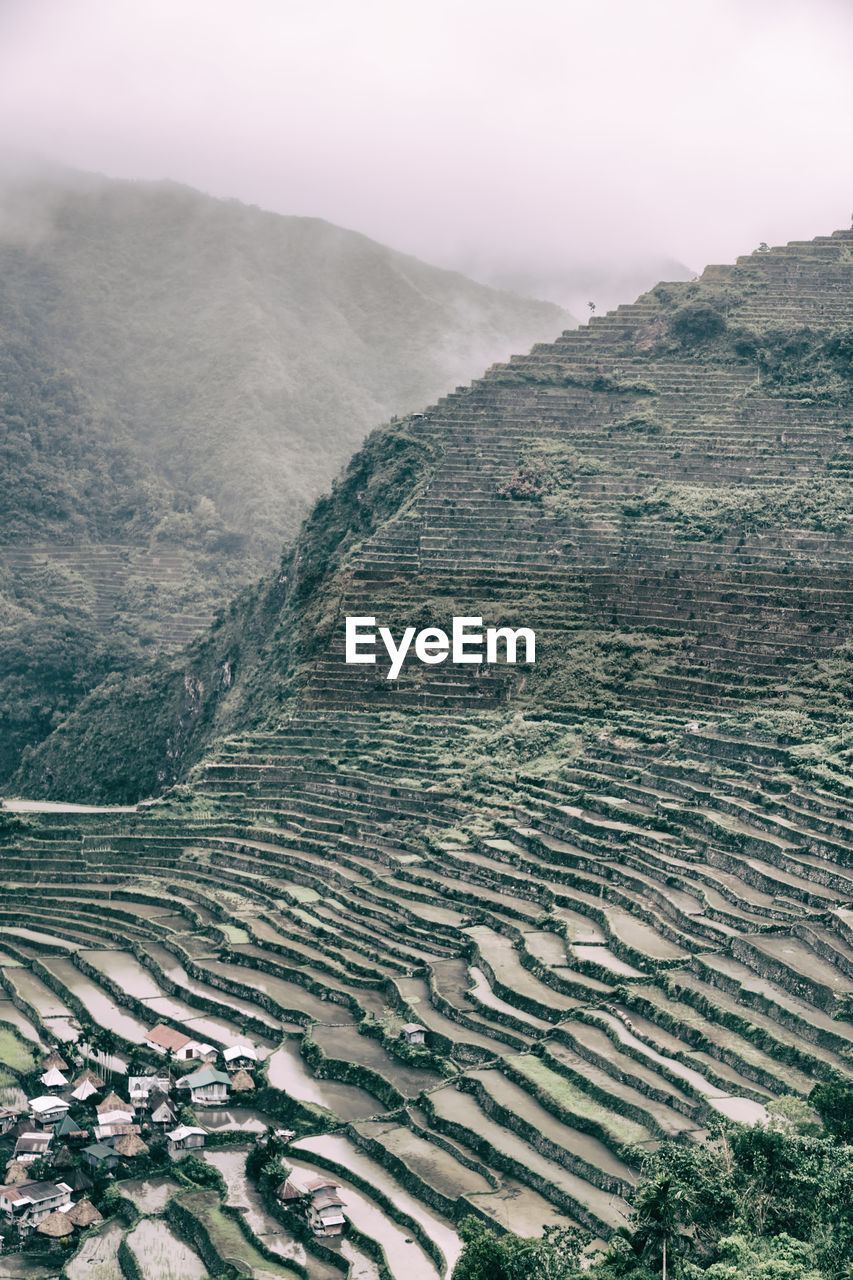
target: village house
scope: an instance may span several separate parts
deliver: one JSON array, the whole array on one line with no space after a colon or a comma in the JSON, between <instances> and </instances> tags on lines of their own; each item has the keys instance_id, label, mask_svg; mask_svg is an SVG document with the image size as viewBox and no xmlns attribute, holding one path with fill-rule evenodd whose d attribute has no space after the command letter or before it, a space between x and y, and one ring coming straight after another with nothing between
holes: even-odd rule
<instances>
[{"instance_id":1,"label":"village house","mask_svg":"<svg viewBox=\"0 0 853 1280\"><path fill-rule=\"evenodd\" d=\"M255 1090L255 1084L248 1072L244 1069L240 1067L231 1078L231 1087L232 1093L249 1092Z\"/></svg>"},{"instance_id":2,"label":"village house","mask_svg":"<svg viewBox=\"0 0 853 1280\"><path fill-rule=\"evenodd\" d=\"M425 1043L426 1028L419 1024L409 1023L402 1026L401 1033L407 1045L421 1045Z\"/></svg>"},{"instance_id":3,"label":"village house","mask_svg":"<svg viewBox=\"0 0 853 1280\"><path fill-rule=\"evenodd\" d=\"M165 1024L159 1024L147 1033L144 1044L155 1052L165 1054L171 1051L175 1059L184 1060L193 1058L197 1044L191 1037Z\"/></svg>"},{"instance_id":4,"label":"village house","mask_svg":"<svg viewBox=\"0 0 853 1280\"><path fill-rule=\"evenodd\" d=\"M88 1176L81 1168L75 1168L68 1171L63 1177L63 1182L68 1185L72 1193L75 1194L91 1190L93 1186L92 1180Z\"/></svg>"},{"instance_id":5,"label":"village house","mask_svg":"<svg viewBox=\"0 0 853 1280\"><path fill-rule=\"evenodd\" d=\"M114 1150L125 1160L131 1159L139 1155L147 1154L149 1150L148 1146L141 1138L138 1134L128 1134L120 1137L113 1144Z\"/></svg>"},{"instance_id":6,"label":"village house","mask_svg":"<svg viewBox=\"0 0 853 1280\"><path fill-rule=\"evenodd\" d=\"M94 1136L96 1142L114 1146L119 1138L130 1135L138 1135L140 1131L140 1126L127 1122L115 1122L117 1123L95 1125Z\"/></svg>"},{"instance_id":7,"label":"village house","mask_svg":"<svg viewBox=\"0 0 853 1280\"><path fill-rule=\"evenodd\" d=\"M34 1162L45 1157L48 1153L52 1140L53 1133L42 1131L33 1133L25 1132L18 1137L13 1154L13 1159L23 1164Z\"/></svg>"},{"instance_id":8,"label":"village house","mask_svg":"<svg viewBox=\"0 0 853 1280\"><path fill-rule=\"evenodd\" d=\"M227 1074L210 1067L204 1067L184 1077L178 1081L176 1088L180 1091L190 1090L193 1105L219 1105L227 1102L229 1096L230 1080Z\"/></svg>"},{"instance_id":9,"label":"village house","mask_svg":"<svg viewBox=\"0 0 853 1280\"><path fill-rule=\"evenodd\" d=\"M257 1062L257 1055L255 1049L250 1045L235 1045L224 1050L223 1057L228 1071L235 1071L240 1069L253 1068Z\"/></svg>"},{"instance_id":10,"label":"village house","mask_svg":"<svg viewBox=\"0 0 853 1280\"><path fill-rule=\"evenodd\" d=\"M68 1082L67 1078L57 1067L51 1067L40 1077L40 1081L46 1088L63 1088L67 1086Z\"/></svg>"},{"instance_id":11,"label":"village house","mask_svg":"<svg viewBox=\"0 0 853 1280\"><path fill-rule=\"evenodd\" d=\"M132 1124L134 1119L134 1113L128 1109L123 1108L101 1112L98 1112L98 1126L104 1126Z\"/></svg>"},{"instance_id":12,"label":"village house","mask_svg":"<svg viewBox=\"0 0 853 1280\"><path fill-rule=\"evenodd\" d=\"M105 1081L89 1068L84 1068L73 1081L76 1088L87 1082L93 1086L93 1091L97 1091L102 1090L105 1086Z\"/></svg>"},{"instance_id":13,"label":"village house","mask_svg":"<svg viewBox=\"0 0 853 1280\"><path fill-rule=\"evenodd\" d=\"M64 1182L56 1184L49 1182L26 1182L13 1186L5 1185L0 1187L0 1211L17 1218L23 1227L30 1228L36 1225L54 1211L70 1204L71 1198L70 1188Z\"/></svg>"},{"instance_id":14,"label":"village house","mask_svg":"<svg viewBox=\"0 0 853 1280\"><path fill-rule=\"evenodd\" d=\"M10 1132L18 1122L21 1112L18 1108L4 1106L0 1108L0 1136Z\"/></svg>"},{"instance_id":15,"label":"village house","mask_svg":"<svg viewBox=\"0 0 853 1280\"><path fill-rule=\"evenodd\" d=\"M76 1228L83 1230L103 1220L102 1215L88 1199L83 1199L64 1212L69 1220Z\"/></svg>"},{"instance_id":16,"label":"village house","mask_svg":"<svg viewBox=\"0 0 853 1280\"><path fill-rule=\"evenodd\" d=\"M63 1117L70 1108L70 1104L62 1099L51 1095L44 1095L30 1100L28 1104L31 1117L44 1127L51 1126Z\"/></svg>"},{"instance_id":17,"label":"village house","mask_svg":"<svg viewBox=\"0 0 853 1280\"><path fill-rule=\"evenodd\" d=\"M151 1095L157 1093L168 1094L173 1086L171 1074L167 1071L163 1071L140 1076L128 1076L128 1091L130 1102L136 1106L146 1106Z\"/></svg>"},{"instance_id":18,"label":"village house","mask_svg":"<svg viewBox=\"0 0 853 1280\"><path fill-rule=\"evenodd\" d=\"M73 1235L74 1229L73 1225L66 1213L60 1210L54 1210L41 1221L36 1228L37 1232L51 1239L62 1239Z\"/></svg>"},{"instance_id":19,"label":"village house","mask_svg":"<svg viewBox=\"0 0 853 1280\"><path fill-rule=\"evenodd\" d=\"M91 1167L111 1171L119 1162L119 1157L111 1147L102 1143L95 1143L83 1149L82 1157L85 1163Z\"/></svg>"},{"instance_id":20,"label":"village house","mask_svg":"<svg viewBox=\"0 0 853 1280\"><path fill-rule=\"evenodd\" d=\"M84 1102L99 1091L90 1079L85 1079L71 1092L71 1097L78 1102Z\"/></svg>"},{"instance_id":21,"label":"village house","mask_svg":"<svg viewBox=\"0 0 853 1280\"><path fill-rule=\"evenodd\" d=\"M164 1093L149 1094L148 1102L150 1123L154 1128L163 1129L175 1124L177 1115L168 1098Z\"/></svg>"},{"instance_id":22,"label":"village house","mask_svg":"<svg viewBox=\"0 0 853 1280\"><path fill-rule=\"evenodd\" d=\"M43 1061L42 1066L45 1071L55 1068L63 1072L68 1071L69 1067L64 1058L54 1049Z\"/></svg>"},{"instance_id":23,"label":"village house","mask_svg":"<svg viewBox=\"0 0 853 1280\"><path fill-rule=\"evenodd\" d=\"M95 1109L100 1120L106 1115L116 1112L121 1112L131 1118L135 1110L133 1104L122 1099L115 1091L111 1091Z\"/></svg>"},{"instance_id":24,"label":"village house","mask_svg":"<svg viewBox=\"0 0 853 1280\"><path fill-rule=\"evenodd\" d=\"M202 1128L181 1125L166 1134L168 1151L170 1156L180 1156L191 1150L202 1148L205 1144L206 1132Z\"/></svg>"},{"instance_id":25,"label":"village house","mask_svg":"<svg viewBox=\"0 0 853 1280\"><path fill-rule=\"evenodd\" d=\"M67 1112L66 1114L55 1126L53 1132L54 1137L58 1138L65 1142L75 1143L84 1140L88 1137L86 1130L82 1129L71 1117Z\"/></svg>"},{"instance_id":26,"label":"village house","mask_svg":"<svg viewBox=\"0 0 853 1280\"><path fill-rule=\"evenodd\" d=\"M214 1064L217 1060L219 1053L217 1046L207 1043L195 1043L192 1056L196 1059L200 1060L207 1064Z\"/></svg>"},{"instance_id":27,"label":"village house","mask_svg":"<svg viewBox=\"0 0 853 1280\"><path fill-rule=\"evenodd\" d=\"M329 1176L310 1175L293 1171L286 1180L276 1189L276 1197L284 1204L296 1209L305 1219L314 1234L320 1236L340 1235L346 1220L342 1212L343 1203L337 1183Z\"/></svg>"}]
</instances>

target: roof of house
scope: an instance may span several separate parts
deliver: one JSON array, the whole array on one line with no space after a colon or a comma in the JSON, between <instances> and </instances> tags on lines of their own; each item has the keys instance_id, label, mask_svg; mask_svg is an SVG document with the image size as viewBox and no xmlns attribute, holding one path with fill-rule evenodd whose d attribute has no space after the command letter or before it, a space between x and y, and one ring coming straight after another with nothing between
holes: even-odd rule
<instances>
[{"instance_id":1,"label":"roof of house","mask_svg":"<svg viewBox=\"0 0 853 1280\"><path fill-rule=\"evenodd\" d=\"M138 1134L140 1130L140 1126L130 1123L116 1123L108 1124L96 1125L94 1129L94 1137L97 1142L107 1142L111 1139L128 1135L129 1134Z\"/></svg>"},{"instance_id":2,"label":"roof of house","mask_svg":"<svg viewBox=\"0 0 853 1280\"><path fill-rule=\"evenodd\" d=\"M105 1082L100 1076L89 1068L85 1068L74 1078L74 1084L77 1086L81 1085L84 1081L88 1081L95 1086L96 1090L104 1088Z\"/></svg>"},{"instance_id":3,"label":"roof of house","mask_svg":"<svg viewBox=\"0 0 853 1280\"><path fill-rule=\"evenodd\" d=\"M98 1121L101 1126L105 1126L130 1123L133 1121L134 1113L132 1110L123 1108L112 1110L104 1111L98 1110Z\"/></svg>"},{"instance_id":4,"label":"roof of house","mask_svg":"<svg viewBox=\"0 0 853 1280\"><path fill-rule=\"evenodd\" d=\"M84 1148L84 1154L96 1157L99 1159L116 1158L116 1154L111 1147L99 1142L96 1142Z\"/></svg>"},{"instance_id":5,"label":"roof of house","mask_svg":"<svg viewBox=\"0 0 853 1280\"><path fill-rule=\"evenodd\" d=\"M5 1172L5 1187L18 1186L24 1183L29 1179L30 1169L27 1164L13 1159L7 1164Z\"/></svg>"},{"instance_id":6,"label":"roof of house","mask_svg":"<svg viewBox=\"0 0 853 1280\"><path fill-rule=\"evenodd\" d=\"M89 1190L93 1185L92 1181L81 1168L77 1168L63 1175L63 1179L72 1191Z\"/></svg>"},{"instance_id":7,"label":"roof of house","mask_svg":"<svg viewBox=\"0 0 853 1280\"><path fill-rule=\"evenodd\" d=\"M56 1067L51 1067L41 1075L40 1080L46 1087L51 1088L57 1087L61 1088L67 1085L68 1081L66 1076Z\"/></svg>"},{"instance_id":8,"label":"roof of house","mask_svg":"<svg viewBox=\"0 0 853 1280\"><path fill-rule=\"evenodd\" d=\"M42 1095L29 1101L29 1107L31 1111L38 1113L48 1113L55 1109L68 1110L71 1105L60 1098L52 1095Z\"/></svg>"},{"instance_id":9,"label":"roof of house","mask_svg":"<svg viewBox=\"0 0 853 1280\"><path fill-rule=\"evenodd\" d=\"M148 1145L136 1134L129 1134L119 1138L114 1144L114 1150L119 1154L125 1158L129 1158L134 1157L139 1154L147 1153L149 1149Z\"/></svg>"},{"instance_id":10,"label":"roof of house","mask_svg":"<svg viewBox=\"0 0 853 1280\"><path fill-rule=\"evenodd\" d=\"M166 1136L171 1142L180 1142L190 1136L195 1135L206 1137L206 1131L201 1128L183 1125L180 1125L173 1130L168 1132Z\"/></svg>"},{"instance_id":11,"label":"roof of house","mask_svg":"<svg viewBox=\"0 0 853 1280\"><path fill-rule=\"evenodd\" d=\"M36 1229L39 1233L52 1238L62 1238L73 1234L74 1226L66 1213L59 1210L55 1210L44 1218L38 1225Z\"/></svg>"},{"instance_id":12,"label":"roof of house","mask_svg":"<svg viewBox=\"0 0 853 1280\"><path fill-rule=\"evenodd\" d=\"M341 1207L344 1203L336 1189L325 1187L319 1189L312 1194L312 1199L314 1206L318 1211L332 1207L337 1208Z\"/></svg>"},{"instance_id":13,"label":"roof of house","mask_svg":"<svg viewBox=\"0 0 853 1280\"><path fill-rule=\"evenodd\" d=\"M257 1055L253 1046L240 1044L242 1045L235 1045L225 1049L223 1055L226 1063L238 1058L244 1057L252 1061L257 1061Z\"/></svg>"},{"instance_id":14,"label":"roof of house","mask_svg":"<svg viewBox=\"0 0 853 1280\"><path fill-rule=\"evenodd\" d=\"M81 1228L86 1227L103 1220L102 1215L89 1199L83 1199L66 1211L66 1215L74 1225Z\"/></svg>"},{"instance_id":15,"label":"roof of house","mask_svg":"<svg viewBox=\"0 0 853 1280\"><path fill-rule=\"evenodd\" d=\"M85 1101L94 1094L98 1092L98 1087L90 1079L85 1079L72 1092L71 1096L78 1101Z\"/></svg>"},{"instance_id":16,"label":"roof of house","mask_svg":"<svg viewBox=\"0 0 853 1280\"><path fill-rule=\"evenodd\" d=\"M58 1194L62 1192L63 1188L54 1183L46 1181L31 1181L16 1185L15 1190L20 1198L25 1198L35 1204L52 1199Z\"/></svg>"},{"instance_id":17,"label":"roof of house","mask_svg":"<svg viewBox=\"0 0 853 1280\"><path fill-rule=\"evenodd\" d=\"M249 1074L244 1068L240 1068L231 1079L231 1089L236 1092L242 1092L254 1090L255 1086L254 1082Z\"/></svg>"},{"instance_id":18,"label":"roof of house","mask_svg":"<svg viewBox=\"0 0 853 1280\"><path fill-rule=\"evenodd\" d=\"M116 1091L111 1091L96 1108L97 1113L100 1117L115 1111L119 1111L131 1114L136 1110L133 1104L120 1098Z\"/></svg>"},{"instance_id":19,"label":"roof of house","mask_svg":"<svg viewBox=\"0 0 853 1280\"><path fill-rule=\"evenodd\" d=\"M71 1137L85 1132L70 1116L67 1112L57 1123L53 1131L55 1136L64 1137Z\"/></svg>"},{"instance_id":20,"label":"roof of house","mask_svg":"<svg viewBox=\"0 0 853 1280\"><path fill-rule=\"evenodd\" d=\"M218 1083L230 1086L231 1078L225 1073L210 1067L204 1067L185 1077L183 1082L192 1089L200 1088Z\"/></svg>"},{"instance_id":21,"label":"roof of house","mask_svg":"<svg viewBox=\"0 0 853 1280\"><path fill-rule=\"evenodd\" d=\"M46 1057L41 1065L45 1071L52 1068L56 1068L62 1071L68 1071L68 1064L55 1049Z\"/></svg>"},{"instance_id":22,"label":"roof of house","mask_svg":"<svg viewBox=\"0 0 853 1280\"><path fill-rule=\"evenodd\" d=\"M420 1024L412 1023L407 1023L402 1028L402 1033L408 1035L418 1033L426 1033L426 1028Z\"/></svg>"},{"instance_id":23,"label":"roof of house","mask_svg":"<svg viewBox=\"0 0 853 1280\"><path fill-rule=\"evenodd\" d=\"M291 1172L287 1179L277 1189L276 1194L278 1198L287 1200L308 1195L315 1199L320 1192L330 1195L338 1195L338 1185L335 1180L327 1175L317 1176L298 1170Z\"/></svg>"},{"instance_id":24,"label":"roof of house","mask_svg":"<svg viewBox=\"0 0 853 1280\"><path fill-rule=\"evenodd\" d=\"M16 1156L20 1154L42 1154L49 1148L52 1138L51 1132L33 1134L23 1134L17 1139L14 1151Z\"/></svg>"},{"instance_id":25,"label":"roof of house","mask_svg":"<svg viewBox=\"0 0 853 1280\"><path fill-rule=\"evenodd\" d=\"M177 1052L191 1042L192 1037L165 1024L159 1024L146 1033L146 1042L157 1045L165 1050L170 1050Z\"/></svg>"}]
</instances>

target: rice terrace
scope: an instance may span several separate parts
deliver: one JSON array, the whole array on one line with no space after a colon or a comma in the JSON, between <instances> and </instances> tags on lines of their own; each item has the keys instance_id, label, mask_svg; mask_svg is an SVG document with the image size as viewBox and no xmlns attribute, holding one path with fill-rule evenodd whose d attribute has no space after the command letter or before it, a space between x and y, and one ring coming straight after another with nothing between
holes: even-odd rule
<instances>
[{"instance_id":1,"label":"rice terrace","mask_svg":"<svg viewBox=\"0 0 853 1280\"><path fill-rule=\"evenodd\" d=\"M751 253L687 283L666 284L489 372L431 407L375 431L284 553L279 571L243 593L189 649L159 658L148 676L97 689L22 764L1 814L0 1054L7 1223L36 1243L0 1258L0 1275L162 1280L231 1276L443 1280L478 1248L494 1262L465 1276L686 1275L850 1276L853 1160L853 676L853 331L850 320L853 232ZM382 620L396 637L457 617L535 631L536 663L425 662L408 651L397 674L345 660L345 618ZM509 1272L509 1249L541 1248L535 1270ZM43 1184L68 1188L61 1206L42 1213L37 1188ZM717 1270L737 1247L743 1270Z\"/></svg>"}]
</instances>

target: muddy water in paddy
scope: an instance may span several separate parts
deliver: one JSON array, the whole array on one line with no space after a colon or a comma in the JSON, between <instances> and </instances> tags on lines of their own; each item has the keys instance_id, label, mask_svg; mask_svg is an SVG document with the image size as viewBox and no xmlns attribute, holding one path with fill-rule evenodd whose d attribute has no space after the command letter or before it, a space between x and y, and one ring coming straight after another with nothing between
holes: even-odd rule
<instances>
[{"instance_id":1,"label":"muddy water in paddy","mask_svg":"<svg viewBox=\"0 0 853 1280\"><path fill-rule=\"evenodd\" d=\"M358 1087L326 1079L317 1081L311 1074L310 1069L301 1056L298 1043L294 1040L287 1040L269 1058L267 1069L270 1084L301 1102L306 1102L325 1107L343 1120L362 1119L385 1111L384 1105L370 1093Z\"/></svg>"},{"instance_id":2,"label":"muddy water in paddy","mask_svg":"<svg viewBox=\"0 0 853 1280\"><path fill-rule=\"evenodd\" d=\"M200 981L190 976L176 958L162 945L146 940L145 947L147 952L169 978L185 990L222 1002L239 1014L251 1016L269 1025L271 1031L278 1032L280 1028L280 1020L259 1006L239 997Z\"/></svg>"},{"instance_id":3,"label":"muddy water in paddy","mask_svg":"<svg viewBox=\"0 0 853 1280\"><path fill-rule=\"evenodd\" d=\"M146 1280L207 1280L208 1272L198 1255L181 1239L176 1235L164 1220L156 1218L142 1218L136 1226L127 1236L127 1245L135 1257Z\"/></svg>"},{"instance_id":4,"label":"muddy water in paddy","mask_svg":"<svg viewBox=\"0 0 853 1280\"><path fill-rule=\"evenodd\" d=\"M69 1280L125 1280L118 1262L117 1251L122 1238L123 1228L119 1220L113 1220L96 1233L88 1236L83 1240L77 1253L71 1261L66 1264L66 1272Z\"/></svg>"},{"instance_id":5,"label":"muddy water in paddy","mask_svg":"<svg viewBox=\"0 0 853 1280\"><path fill-rule=\"evenodd\" d=\"M110 1028L128 1040L140 1044L147 1033L147 1026L116 1004L114 1000L91 980L74 967L70 960L53 956L45 956L42 963L85 1007L96 1024Z\"/></svg>"},{"instance_id":6,"label":"muddy water in paddy","mask_svg":"<svg viewBox=\"0 0 853 1280\"><path fill-rule=\"evenodd\" d=\"M263 1133L270 1123L270 1116L249 1107L226 1107L194 1107L199 1125L211 1131L226 1129L244 1130L248 1133Z\"/></svg>"},{"instance_id":7,"label":"muddy water in paddy","mask_svg":"<svg viewBox=\"0 0 853 1280\"><path fill-rule=\"evenodd\" d=\"M166 1177L122 1181L120 1190L145 1214L153 1214L162 1213L170 1196L184 1189L175 1181Z\"/></svg>"},{"instance_id":8,"label":"muddy water in paddy","mask_svg":"<svg viewBox=\"0 0 853 1280\"><path fill-rule=\"evenodd\" d=\"M344 1179L340 1179L341 1193L345 1203L344 1213L361 1229L382 1243L393 1275L411 1280L435 1280L439 1274L450 1275L461 1248L454 1226L446 1219L413 1197L378 1163L364 1153L348 1139L339 1135L325 1134L302 1139L288 1149L288 1162L297 1167L308 1167L312 1153L331 1158L387 1195L400 1210L419 1223L444 1254L447 1269L441 1273L408 1231L388 1218L378 1205Z\"/></svg>"},{"instance_id":9,"label":"muddy water in paddy","mask_svg":"<svg viewBox=\"0 0 853 1280\"><path fill-rule=\"evenodd\" d=\"M26 1039L43 1048L45 1047L37 1030L30 1020L9 1000L0 999L0 1021L9 1023L16 1027Z\"/></svg>"},{"instance_id":10,"label":"muddy water in paddy","mask_svg":"<svg viewBox=\"0 0 853 1280\"><path fill-rule=\"evenodd\" d=\"M25 967L16 966L2 969L4 978L26 1003L32 1006L42 1019L59 1016L71 1018L71 1009L39 978Z\"/></svg>"}]
</instances>

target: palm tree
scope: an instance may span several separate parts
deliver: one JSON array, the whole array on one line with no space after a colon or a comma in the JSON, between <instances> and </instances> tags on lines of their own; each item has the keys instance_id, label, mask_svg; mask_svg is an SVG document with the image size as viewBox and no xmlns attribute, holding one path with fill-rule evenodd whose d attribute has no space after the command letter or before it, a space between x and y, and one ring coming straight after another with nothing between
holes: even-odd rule
<instances>
[{"instance_id":1,"label":"palm tree","mask_svg":"<svg viewBox=\"0 0 853 1280\"><path fill-rule=\"evenodd\" d=\"M93 1045L103 1057L103 1067L108 1079L112 1080L113 1070L110 1064L110 1059L117 1046L117 1038L114 1032L109 1028L99 1027L93 1038Z\"/></svg>"},{"instance_id":2,"label":"palm tree","mask_svg":"<svg viewBox=\"0 0 853 1280\"><path fill-rule=\"evenodd\" d=\"M662 1260L662 1280L667 1280L667 1245L678 1239L679 1227L685 1222L687 1209L685 1191L671 1177L659 1176L642 1188L635 1204L634 1211L640 1232L644 1240L644 1255L651 1250L655 1252L660 1249Z\"/></svg>"}]
</instances>

